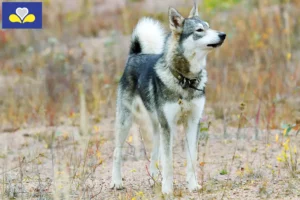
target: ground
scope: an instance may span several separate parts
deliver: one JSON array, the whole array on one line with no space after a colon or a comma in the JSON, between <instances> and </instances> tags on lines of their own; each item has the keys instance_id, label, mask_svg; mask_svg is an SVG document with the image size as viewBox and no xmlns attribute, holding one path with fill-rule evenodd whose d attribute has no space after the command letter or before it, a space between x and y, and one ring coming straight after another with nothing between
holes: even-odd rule
<instances>
[{"instance_id":1,"label":"ground","mask_svg":"<svg viewBox=\"0 0 300 200\"><path fill-rule=\"evenodd\" d=\"M133 127L131 133L134 137L129 136L124 149L123 176L126 189L119 191L113 190L109 188L111 176L113 147L113 130L114 118L109 119L103 119L101 123L94 126L91 134L87 136L80 136L77 126L65 126L30 128L9 132L0 133L0 159L1 195L3 199L9 198L26 199L56 199L60 196L64 199L162 199L163 196L160 191L160 179L154 183L148 172L151 143L147 137L141 142L141 129L137 126ZM240 130L240 138L236 139L237 128L228 128L228 138L224 139L221 125L211 124L209 131L201 136L199 147L199 163L197 173L203 189L197 192L189 193L186 188L185 179L185 169L184 132L180 128L174 144L174 199L300 199L299 163L291 162L290 155L297 157L295 144L299 148L300 136L296 136L296 132L291 131L288 136L283 136L281 130L261 131L259 140L253 139L254 129L246 128ZM282 158L285 146L286 148L286 161ZM265 142L268 135L270 142ZM297 167L292 170L292 163Z\"/></svg>"}]
</instances>

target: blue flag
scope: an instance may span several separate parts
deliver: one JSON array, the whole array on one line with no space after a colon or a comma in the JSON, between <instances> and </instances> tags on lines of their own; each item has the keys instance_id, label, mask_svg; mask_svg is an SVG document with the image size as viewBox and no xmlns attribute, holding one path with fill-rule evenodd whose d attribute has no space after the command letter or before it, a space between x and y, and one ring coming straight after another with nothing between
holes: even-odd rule
<instances>
[{"instance_id":1,"label":"blue flag","mask_svg":"<svg viewBox=\"0 0 300 200\"><path fill-rule=\"evenodd\" d=\"M3 2L2 5L2 28L5 29L42 29L42 2Z\"/></svg>"}]
</instances>

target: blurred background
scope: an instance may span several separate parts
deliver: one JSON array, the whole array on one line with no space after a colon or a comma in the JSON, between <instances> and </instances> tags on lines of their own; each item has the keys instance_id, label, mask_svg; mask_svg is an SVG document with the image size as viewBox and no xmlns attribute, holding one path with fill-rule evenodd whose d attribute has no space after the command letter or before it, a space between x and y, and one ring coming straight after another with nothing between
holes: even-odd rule
<instances>
[{"instance_id":1,"label":"blurred background","mask_svg":"<svg viewBox=\"0 0 300 200\"><path fill-rule=\"evenodd\" d=\"M128 52L130 35L139 18L143 16L149 16L162 21L168 30L167 11L169 6L176 7L186 18L192 6L192 0L43 0L43 30L0 30L0 131L12 131L22 128L37 126L54 126L62 124L75 125L87 122L91 124L99 123L103 118L114 118L116 90L117 84L123 72ZM207 90L207 107L205 112L208 119L215 123L223 124L225 131L227 126L252 127L259 129L276 129L283 124L292 124L299 123L300 113L300 0L198 0L201 18L209 22L212 28L228 33L228 38L222 47L210 54L207 67L209 79Z\"/></svg>"}]
</instances>

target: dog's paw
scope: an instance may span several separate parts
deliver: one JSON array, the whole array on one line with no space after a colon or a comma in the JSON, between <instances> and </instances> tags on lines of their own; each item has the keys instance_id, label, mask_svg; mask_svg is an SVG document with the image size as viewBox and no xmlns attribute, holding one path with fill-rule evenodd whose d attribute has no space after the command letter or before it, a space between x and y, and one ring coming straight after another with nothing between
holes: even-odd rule
<instances>
[{"instance_id":1,"label":"dog's paw","mask_svg":"<svg viewBox=\"0 0 300 200\"><path fill-rule=\"evenodd\" d=\"M123 185L122 181L114 181L110 184L110 188L112 189L121 190L125 188Z\"/></svg>"},{"instance_id":2,"label":"dog's paw","mask_svg":"<svg viewBox=\"0 0 300 200\"><path fill-rule=\"evenodd\" d=\"M162 193L168 195L173 194L173 183L169 181L170 182L164 182L163 180L162 185Z\"/></svg>"},{"instance_id":3,"label":"dog's paw","mask_svg":"<svg viewBox=\"0 0 300 200\"><path fill-rule=\"evenodd\" d=\"M189 184L188 182L188 189L190 192L194 192L198 191L203 187L200 185L196 182L192 183L191 181Z\"/></svg>"}]
</instances>

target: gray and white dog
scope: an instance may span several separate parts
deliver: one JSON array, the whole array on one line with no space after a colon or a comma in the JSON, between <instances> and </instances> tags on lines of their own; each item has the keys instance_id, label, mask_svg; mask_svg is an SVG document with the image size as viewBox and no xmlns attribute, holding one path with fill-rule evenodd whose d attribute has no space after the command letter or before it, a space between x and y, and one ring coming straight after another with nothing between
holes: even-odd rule
<instances>
[{"instance_id":1,"label":"gray and white dog","mask_svg":"<svg viewBox=\"0 0 300 200\"><path fill-rule=\"evenodd\" d=\"M186 143L187 161L187 179L188 189L192 191L200 189L197 179L196 171L197 151L200 119L204 108L205 100L205 85L207 81L206 62L206 58L209 52L222 44L226 37L225 33L211 29L208 23L200 19L198 12L198 7L195 2L188 18L184 18L175 8L169 8L169 25L172 32L167 35L159 22L149 18L144 18L139 21L133 32L130 49L130 54L126 64L126 67L118 87L116 119L115 147L113 159L112 182L110 187L122 190L123 186L121 172L122 149L132 123L134 105L137 98L141 99L150 117L153 128L153 151L151 155L150 174L155 177L158 175L159 171L156 166L160 155L162 170L162 192L170 195L173 191L173 160L172 149L173 137L175 133L178 120L182 118L182 113L185 113L183 120L185 120L187 135Z\"/></svg>"}]
</instances>

